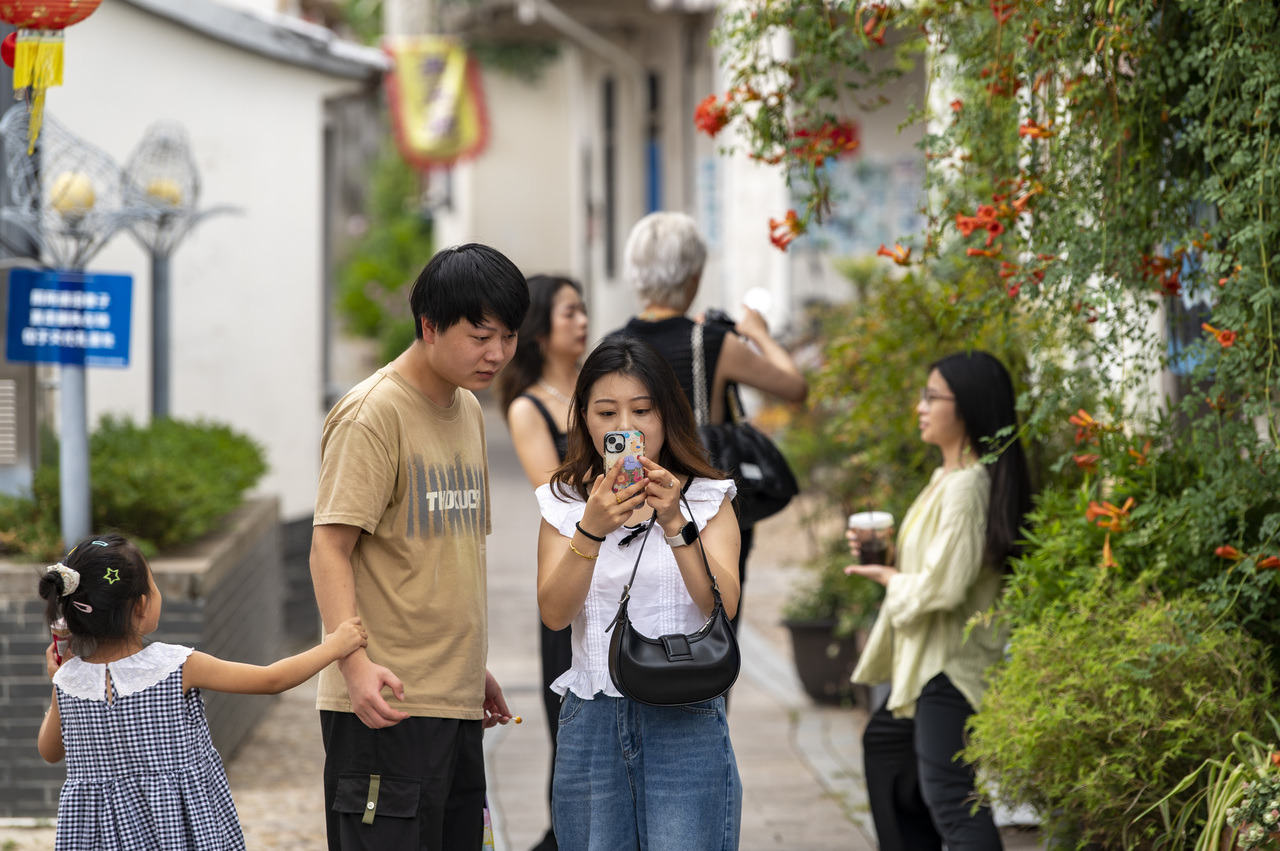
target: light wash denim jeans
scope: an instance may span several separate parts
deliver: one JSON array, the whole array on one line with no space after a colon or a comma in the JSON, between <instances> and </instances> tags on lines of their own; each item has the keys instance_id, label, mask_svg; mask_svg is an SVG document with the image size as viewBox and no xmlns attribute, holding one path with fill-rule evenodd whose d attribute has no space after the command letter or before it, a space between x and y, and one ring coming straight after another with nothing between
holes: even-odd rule
<instances>
[{"instance_id":1,"label":"light wash denim jeans","mask_svg":"<svg viewBox=\"0 0 1280 851\"><path fill-rule=\"evenodd\" d=\"M597 693L593 700L585 700L567 692L561 706L553 791L553 828L562 851L731 851L738 848L741 814L742 788L727 725L724 698L683 707L653 707Z\"/></svg>"}]
</instances>

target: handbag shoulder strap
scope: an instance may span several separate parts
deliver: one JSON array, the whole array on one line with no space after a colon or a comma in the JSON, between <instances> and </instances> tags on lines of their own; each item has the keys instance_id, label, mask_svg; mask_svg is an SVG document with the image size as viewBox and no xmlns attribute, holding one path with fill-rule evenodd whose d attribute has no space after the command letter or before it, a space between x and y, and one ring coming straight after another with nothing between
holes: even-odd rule
<instances>
[{"instance_id":1,"label":"handbag shoulder strap","mask_svg":"<svg viewBox=\"0 0 1280 851\"><path fill-rule=\"evenodd\" d=\"M692 379L694 396L693 403L696 425L700 427L709 423L709 404L707 387L703 336L705 327L700 323L695 323L691 332L691 345L693 366L692 371Z\"/></svg>"},{"instance_id":2,"label":"handbag shoulder strap","mask_svg":"<svg viewBox=\"0 0 1280 851\"><path fill-rule=\"evenodd\" d=\"M705 327L701 324L695 324L691 332L691 347L693 359L693 389L694 395L693 404L696 426L701 427L710 423L709 402L703 335ZM727 382L726 389L727 413L729 421L737 424L746 420L737 382Z\"/></svg>"},{"instance_id":3,"label":"handbag shoulder strap","mask_svg":"<svg viewBox=\"0 0 1280 851\"><path fill-rule=\"evenodd\" d=\"M737 425L746 421L745 413L739 390L739 385L735 382L729 382L726 387L727 393L727 400L729 421Z\"/></svg>"},{"instance_id":4,"label":"handbag shoulder strap","mask_svg":"<svg viewBox=\"0 0 1280 851\"><path fill-rule=\"evenodd\" d=\"M631 574L622 591L617 614L614 619L604 631L608 632L626 616L626 609L629 598L629 593L634 581L647 539L649 530L656 524L656 514L646 522L644 530L641 534L641 545ZM710 567L700 535L697 541L704 565L705 570L709 578L714 601L717 606L722 605L721 594L718 588L718 584ZM689 511L691 518L693 513L685 494L688 487L688 482L681 491L681 499Z\"/></svg>"}]
</instances>

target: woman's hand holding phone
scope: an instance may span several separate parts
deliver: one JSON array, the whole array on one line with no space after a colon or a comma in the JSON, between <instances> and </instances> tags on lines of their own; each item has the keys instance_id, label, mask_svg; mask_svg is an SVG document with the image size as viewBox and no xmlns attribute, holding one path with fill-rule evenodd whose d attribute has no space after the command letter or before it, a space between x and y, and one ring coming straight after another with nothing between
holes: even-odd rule
<instances>
[{"instance_id":1,"label":"woman's hand holding phone","mask_svg":"<svg viewBox=\"0 0 1280 851\"><path fill-rule=\"evenodd\" d=\"M646 503L654 509L658 524L665 529L674 523L681 525L685 522L680 510L681 487L677 477L647 457L640 459L645 471L646 490Z\"/></svg>"},{"instance_id":2,"label":"woman's hand holding phone","mask_svg":"<svg viewBox=\"0 0 1280 851\"><path fill-rule=\"evenodd\" d=\"M615 492L615 485L623 475L622 462L620 457L614 464L606 469L604 473L596 478L589 495L581 524L592 534L603 536L615 530L628 520L633 511L644 506L644 500L649 479L643 476L633 484Z\"/></svg>"}]
</instances>

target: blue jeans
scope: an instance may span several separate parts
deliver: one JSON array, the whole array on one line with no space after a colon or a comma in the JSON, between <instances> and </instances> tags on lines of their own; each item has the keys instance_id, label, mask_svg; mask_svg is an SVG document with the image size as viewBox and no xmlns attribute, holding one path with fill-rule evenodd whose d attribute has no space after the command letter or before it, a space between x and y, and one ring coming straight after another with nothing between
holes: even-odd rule
<instances>
[{"instance_id":1,"label":"blue jeans","mask_svg":"<svg viewBox=\"0 0 1280 851\"><path fill-rule=\"evenodd\" d=\"M599 694L589 701L567 692L561 705L553 790L553 828L563 851L619 851L638 848L656 851L731 851L739 846L742 790L728 729L723 698L683 707L653 707Z\"/></svg>"}]
</instances>

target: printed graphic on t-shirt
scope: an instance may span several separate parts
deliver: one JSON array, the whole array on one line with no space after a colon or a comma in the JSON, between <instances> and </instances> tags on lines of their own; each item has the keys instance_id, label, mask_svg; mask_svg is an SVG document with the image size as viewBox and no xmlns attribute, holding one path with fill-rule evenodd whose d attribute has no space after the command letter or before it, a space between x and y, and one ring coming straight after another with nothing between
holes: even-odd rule
<instances>
[{"instance_id":1,"label":"printed graphic on t-shirt","mask_svg":"<svg viewBox=\"0 0 1280 851\"><path fill-rule=\"evenodd\" d=\"M408 461L409 491L406 535L410 538L449 534L455 535L473 533L484 528L483 522L485 515L483 473L481 467L464 465L459 454L450 465L424 463L422 456L416 454Z\"/></svg>"}]
</instances>

